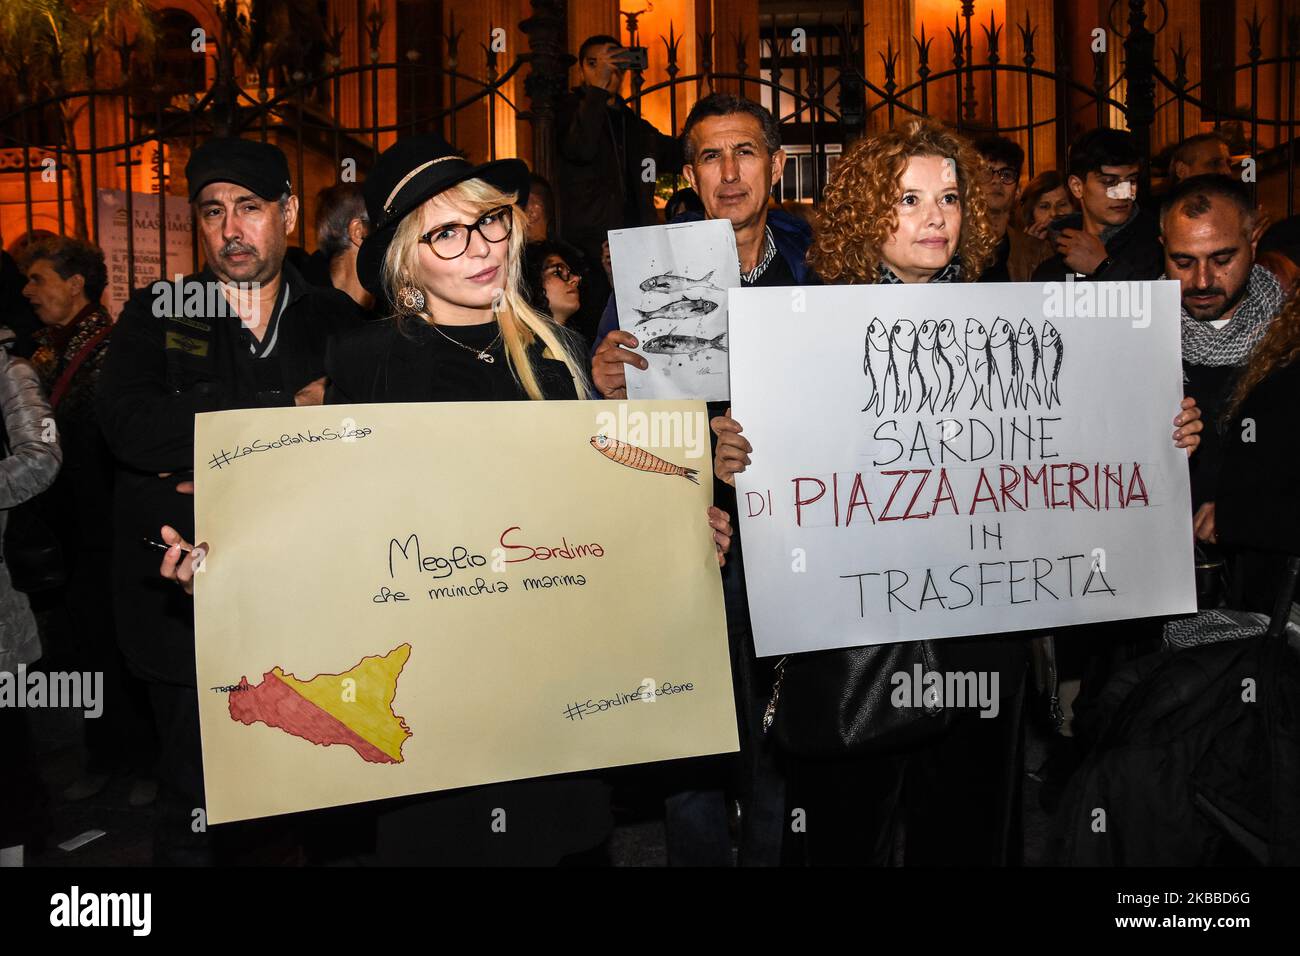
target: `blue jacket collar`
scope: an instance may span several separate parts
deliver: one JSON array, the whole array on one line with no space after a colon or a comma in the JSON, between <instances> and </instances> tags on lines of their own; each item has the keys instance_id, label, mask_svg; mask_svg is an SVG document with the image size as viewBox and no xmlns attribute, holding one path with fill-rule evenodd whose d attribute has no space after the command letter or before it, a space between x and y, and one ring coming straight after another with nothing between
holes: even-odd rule
<instances>
[{"instance_id":1,"label":"blue jacket collar","mask_svg":"<svg viewBox=\"0 0 1300 956\"><path fill-rule=\"evenodd\" d=\"M805 284L813 280L813 275L806 261L806 254L812 242L812 230L807 221L778 209L769 208L767 212L767 225L771 228L778 252L783 258L793 274L796 284ZM706 216L697 212L686 212L674 218L672 223L681 223L706 220Z\"/></svg>"}]
</instances>

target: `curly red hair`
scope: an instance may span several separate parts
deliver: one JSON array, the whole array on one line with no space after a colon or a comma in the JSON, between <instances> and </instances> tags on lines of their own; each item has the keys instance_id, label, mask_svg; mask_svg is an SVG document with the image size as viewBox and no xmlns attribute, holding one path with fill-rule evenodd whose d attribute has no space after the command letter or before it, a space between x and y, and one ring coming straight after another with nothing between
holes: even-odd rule
<instances>
[{"instance_id":1,"label":"curly red hair","mask_svg":"<svg viewBox=\"0 0 1300 956\"><path fill-rule=\"evenodd\" d=\"M901 179L911 157L936 156L951 159L956 165L962 224L956 255L965 281L975 281L991 261L998 241L991 226L981 183L981 158L967 139L929 119L913 118L895 128L860 138L846 149L826 187L818 216L819 229L808 255L809 264L823 281L845 283L877 283L881 247L898 228L896 205L902 192Z\"/></svg>"}]
</instances>

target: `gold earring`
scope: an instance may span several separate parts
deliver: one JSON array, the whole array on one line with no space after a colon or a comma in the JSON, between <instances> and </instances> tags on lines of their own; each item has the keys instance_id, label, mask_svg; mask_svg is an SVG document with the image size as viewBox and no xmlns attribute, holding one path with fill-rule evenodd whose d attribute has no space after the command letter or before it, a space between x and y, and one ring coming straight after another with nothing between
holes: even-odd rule
<instances>
[{"instance_id":1,"label":"gold earring","mask_svg":"<svg viewBox=\"0 0 1300 956\"><path fill-rule=\"evenodd\" d=\"M409 284L403 284L397 292L397 305L402 312L410 314L418 314L424 311L426 304L424 293L418 288Z\"/></svg>"}]
</instances>

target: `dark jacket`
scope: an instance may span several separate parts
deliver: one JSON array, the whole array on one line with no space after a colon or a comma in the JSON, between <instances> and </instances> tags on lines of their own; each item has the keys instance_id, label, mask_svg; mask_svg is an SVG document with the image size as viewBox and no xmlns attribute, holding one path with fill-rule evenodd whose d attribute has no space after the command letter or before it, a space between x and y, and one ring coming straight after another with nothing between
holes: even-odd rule
<instances>
[{"instance_id":1,"label":"dark jacket","mask_svg":"<svg viewBox=\"0 0 1300 956\"><path fill-rule=\"evenodd\" d=\"M1055 254L1050 244L1027 233L1014 225L1008 225L1006 235L995 251L995 260L979 277L979 282L1030 282L1036 268Z\"/></svg>"},{"instance_id":2,"label":"dark jacket","mask_svg":"<svg viewBox=\"0 0 1300 956\"><path fill-rule=\"evenodd\" d=\"M80 554L96 553L95 563L104 561L111 548L112 515L113 461L98 422L93 402L111 334L112 320L99 304L88 307L64 328L44 327L33 335L37 348L31 359L47 395L53 403L55 389L73 360L85 350L85 357L74 372L53 413L64 454L64 465L53 487L41 497L41 511L48 525L58 534L67 566L72 567ZM102 563L94 573L102 574Z\"/></svg>"},{"instance_id":3,"label":"dark jacket","mask_svg":"<svg viewBox=\"0 0 1300 956\"><path fill-rule=\"evenodd\" d=\"M473 357L458 352L424 323L405 319L400 327L392 318L368 323L339 337L330 347L326 360L329 383L326 404L453 401L526 401L527 396L502 361L484 369ZM573 381L562 361L541 357L540 342L532 350L543 393L548 399L576 399Z\"/></svg>"},{"instance_id":4,"label":"dark jacket","mask_svg":"<svg viewBox=\"0 0 1300 956\"><path fill-rule=\"evenodd\" d=\"M376 815L375 861L383 865L555 865L564 855L589 849L607 838L613 826L607 789L595 774L574 774L464 788L453 791L372 804L356 813ZM515 401L527 398L506 365L499 346L488 349L498 359L487 366L420 321L385 319L345 334L331 344L326 364L330 379L326 404L456 401ZM542 391L547 399L576 399L573 381L563 363L534 354ZM490 818L497 807L509 808L509 830L496 834L476 821ZM490 331L481 338L484 346L492 339ZM451 330L463 338L467 330ZM507 466L518 469L519 462L507 462Z\"/></svg>"},{"instance_id":5,"label":"dark jacket","mask_svg":"<svg viewBox=\"0 0 1300 956\"><path fill-rule=\"evenodd\" d=\"M557 106L557 195L560 235L598 261L600 248L609 230L657 223L654 201L655 180L645 181L643 161L653 159L657 175L679 171L684 163L680 145L674 137L666 136L635 114L619 96L585 85L563 95Z\"/></svg>"},{"instance_id":6,"label":"dark jacket","mask_svg":"<svg viewBox=\"0 0 1300 956\"><path fill-rule=\"evenodd\" d=\"M767 222L772 231L777 250L794 276L796 285L814 284L819 281L807 263L806 256L813 239L811 226L804 220L778 209L768 209ZM618 329L618 316L615 296L611 293L601 319L591 351L592 355L609 332ZM681 223L706 220L706 216L695 212L688 212L674 218L672 223Z\"/></svg>"},{"instance_id":7,"label":"dark jacket","mask_svg":"<svg viewBox=\"0 0 1300 956\"><path fill-rule=\"evenodd\" d=\"M14 259L0 248L0 325L10 327L16 336L9 349L10 353L20 357L29 358L37 346L31 335L42 327L30 303L22 293L26 280Z\"/></svg>"},{"instance_id":8,"label":"dark jacket","mask_svg":"<svg viewBox=\"0 0 1300 956\"><path fill-rule=\"evenodd\" d=\"M1294 410L1300 402L1300 362L1275 370L1252 390L1225 431L1216 498L1216 531L1220 544L1237 552L1237 592L1232 606L1270 614L1285 554L1300 554L1300 454L1293 435ZM1246 420L1253 420L1253 433L1247 434L1242 426Z\"/></svg>"},{"instance_id":9,"label":"dark jacket","mask_svg":"<svg viewBox=\"0 0 1300 956\"><path fill-rule=\"evenodd\" d=\"M193 499L174 490L194 467L194 415L226 409L293 405L296 391L324 375L325 346L331 336L358 323L355 304L342 292L310 286L287 261L282 268L289 298L280 317L274 356L260 360L250 355L238 317L207 318L179 314L153 315L155 297L150 288L138 290L126 303L110 341L97 396L100 423L116 461L114 569L118 596L118 630L127 658L144 677L171 683L194 683L192 599L157 574L161 553L141 545L141 538L158 540L162 524L169 524L193 541ZM207 269L185 281L216 282L215 275ZM280 492L267 488L268 502Z\"/></svg>"},{"instance_id":10,"label":"dark jacket","mask_svg":"<svg viewBox=\"0 0 1300 956\"><path fill-rule=\"evenodd\" d=\"M1202 413L1203 430L1200 444L1188 462L1193 510L1214 499L1222 455L1225 426L1221 418L1237 376L1242 369L1235 366L1211 366L1183 362L1184 394L1194 398Z\"/></svg>"},{"instance_id":11,"label":"dark jacket","mask_svg":"<svg viewBox=\"0 0 1300 956\"><path fill-rule=\"evenodd\" d=\"M1164 272L1163 248L1160 241L1159 224L1155 216L1144 210L1138 210L1134 216L1122 226L1104 230L1102 238L1111 264L1087 279L1098 281L1137 281L1158 279ZM1066 266L1061 254L1054 254L1039 265L1033 272L1033 281L1064 281L1067 274L1076 274ZM1051 230L1083 229L1083 213L1073 213L1052 221Z\"/></svg>"}]
</instances>

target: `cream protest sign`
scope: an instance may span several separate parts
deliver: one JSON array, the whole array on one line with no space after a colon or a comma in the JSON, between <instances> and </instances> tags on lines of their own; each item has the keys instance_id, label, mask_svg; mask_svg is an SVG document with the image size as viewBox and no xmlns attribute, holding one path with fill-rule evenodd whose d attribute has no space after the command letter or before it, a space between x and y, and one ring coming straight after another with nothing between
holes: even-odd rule
<instances>
[{"instance_id":1,"label":"cream protest sign","mask_svg":"<svg viewBox=\"0 0 1300 956\"><path fill-rule=\"evenodd\" d=\"M706 509L710 503L709 442L704 407L700 402L520 402L241 410L199 415L195 433L196 530L212 548L195 583L196 646L208 820L216 823L505 780L736 750L737 741L721 586Z\"/></svg>"},{"instance_id":2,"label":"cream protest sign","mask_svg":"<svg viewBox=\"0 0 1300 956\"><path fill-rule=\"evenodd\" d=\"M754 448L751 466L737 480L746 577L757 651L760 655L941 637L983 634L1195 611L1190 501L1185 452L1174 447L1172 422L1182 398L1178 286L1174 283L1069 283L1049 284L846 286L731 291L732 410Z\"/></svg>"}]
</instances>

